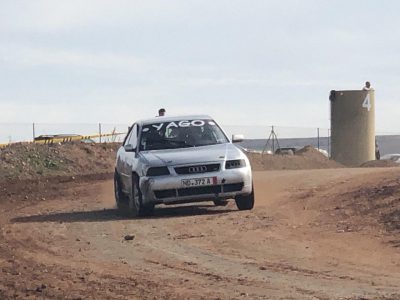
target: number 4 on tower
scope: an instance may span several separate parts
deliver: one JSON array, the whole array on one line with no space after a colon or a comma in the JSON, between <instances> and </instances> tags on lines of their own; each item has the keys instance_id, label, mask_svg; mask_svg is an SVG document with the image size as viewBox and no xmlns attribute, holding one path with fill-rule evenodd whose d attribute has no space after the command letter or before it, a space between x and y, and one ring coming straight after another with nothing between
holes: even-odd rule
<instances>
[{"instance_id":1,"label":"number 4 on tower","mask_svg":"<svg viewBox=\"0 0 400 300\"><path fill-rule=\"evenodd\" d=\"M368 93L365 99L362 104L363 109L364 107L365 109L366 107L369 112L371 108L371 104L370 97L369 93Z\"/></svg>"}]
</instances>

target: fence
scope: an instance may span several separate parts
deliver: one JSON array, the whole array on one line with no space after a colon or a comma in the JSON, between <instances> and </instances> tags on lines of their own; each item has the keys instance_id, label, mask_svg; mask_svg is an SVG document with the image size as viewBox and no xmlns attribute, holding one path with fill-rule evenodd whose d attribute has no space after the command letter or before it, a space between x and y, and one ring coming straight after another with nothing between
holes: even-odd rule
<instances>
[{"instance_id":1,"label":"fence","mask_svg":"<svg viewBox=\"0 0 400 300\"><path fill-rule=\"evenodd\" d=\"M108 134L114 132L126 132L128 128L128 124L94 123L69 123L65 124L59 123L60 124L42 123L18 123L16 124L4 123L0 125L0 144L27 141L31 141L36 137L47 135L79 135L86 136ZM123 140L123 135L117 135L112 137L101 137L92 139L96 142L108 142L112 141L119 142Z\"/></svg>"},{"instance_id":2,"label":"fence","mask_svg":"<svg viewBox=\"0 0 400 300\"><path fill-rule=\"evenodd\" d=\"M308 128L294 127L250 125L222 125L221 126L230 137L233 134L243 134L246 140L241 145L249 150L263 151L271 135L272 128L276 136L280 147L294 147L299 148L310 145L330 153L330 130L327 128ZM42 135L73 134L86 136L91 135L107 134L113 132L126 132L130 124L112 123L66 123L62 124L36 123L32 124L24 123L0 123L0 144L12 142L28 141L32 141L34 137ZM377 132L377 141L380 147L382 155L390 153L400 153L400 131L398 132ZM95 138L94 142L111 142L109 141L121 142L125 135L117 135L119 136ZM272 150L272 143L270 142L266 150ZM278 146L275 140L275 148Z\"/></svg>"},{"instance_id":3,"label":"fence","mask_svg":"<svg viewBox=\"0 0 400 300\"><path fill-rule=\"evenodd\" d=\"M308 128L294 127L272 126L244 126L229 125L225 126L222 126L229 135L236 133L244 134L246 139L242 144L242 146L248 149L258 151L274 151L279 147L284 148L288 147L293 148L301 148L305 146L310 145L314 147L330 153L330 130L326 128Z\"/></svg>"}]
</instances>

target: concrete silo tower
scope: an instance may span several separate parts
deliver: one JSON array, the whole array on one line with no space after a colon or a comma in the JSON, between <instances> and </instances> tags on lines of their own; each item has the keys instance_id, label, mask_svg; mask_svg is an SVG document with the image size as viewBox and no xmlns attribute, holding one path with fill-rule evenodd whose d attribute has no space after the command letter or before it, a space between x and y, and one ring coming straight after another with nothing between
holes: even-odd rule
<instances>
[{"instance_id":1,"label":"concrete silo tower","mask_svg":"<svg viewBox=\"0 0 400 300\"><path fill-rule=\"evenodd\" d=\"M330 99L331 109L331 158L334 160L347 166L359 166L363 163L375 159L375 97L373 88L364 90L331 91Z\"/></svg>"}]
</instances>

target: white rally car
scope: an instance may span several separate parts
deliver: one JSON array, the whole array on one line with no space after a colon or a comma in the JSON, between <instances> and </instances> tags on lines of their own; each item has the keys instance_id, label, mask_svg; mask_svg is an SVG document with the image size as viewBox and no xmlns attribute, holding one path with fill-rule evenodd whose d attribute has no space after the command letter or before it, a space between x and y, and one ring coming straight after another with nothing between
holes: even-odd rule
<instances>
[{"instance_id":1,"label":"white rally car","mask_svg":"<svg viewBox=\"0 0 400 300\"><path fill-rule=\"evenodd\" d=\"M171 117L160 117L139 121L133 124L117 154L114 180L116 202L119 209L134 216L142 216L152 214L155 204L174 204L203 201L213 201L217 205L225 205L227 199L234 199L239 210L251 210L254 205L254 195L251 166L247 157L234 143L242 141L243 137L239 135L233 136L231 143L223 131L211 117L203 115L195 116Z\"/></svg>"}]
</instances>

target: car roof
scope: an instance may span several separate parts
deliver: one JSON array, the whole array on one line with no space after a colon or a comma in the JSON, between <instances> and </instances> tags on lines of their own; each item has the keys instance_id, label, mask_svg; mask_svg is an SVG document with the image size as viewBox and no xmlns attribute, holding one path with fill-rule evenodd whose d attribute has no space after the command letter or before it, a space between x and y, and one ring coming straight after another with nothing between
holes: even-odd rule
<instances>
[{"instance_id":1,"label":"car roof","mask_svg":"<svg viewBox=\"0 0 400 300\"><path fill-rule=\"evenodd\" d=\"M140 120L136 122L137 124L144 125L155 123L169 122L187 120L207 119L212 119L210 116L206 115L183 115L181 116L163 116Z\"/></svg>"}]
</instances>

